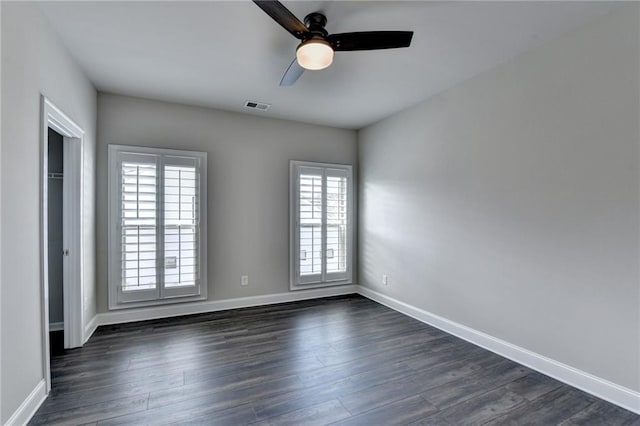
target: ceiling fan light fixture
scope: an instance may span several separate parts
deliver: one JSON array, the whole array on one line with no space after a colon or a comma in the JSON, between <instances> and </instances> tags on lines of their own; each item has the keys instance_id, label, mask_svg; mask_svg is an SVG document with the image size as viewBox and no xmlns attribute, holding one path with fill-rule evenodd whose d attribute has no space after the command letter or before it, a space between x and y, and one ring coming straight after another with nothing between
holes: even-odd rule
<instances>
[{"instance_id":1,"label":"ceiling fan light fixture","mask_svg":"<svg viewBox=\"0 0 640 426\"><path fill-rule=\"evenodd\" d=\"M309 70L320 70L329 67L332 63L334 54L334 50L327 41L319 38L314 38L304 41L299 45L296 51L296 56L298 64L302 67Z\"/></svg>"}]
</instances>

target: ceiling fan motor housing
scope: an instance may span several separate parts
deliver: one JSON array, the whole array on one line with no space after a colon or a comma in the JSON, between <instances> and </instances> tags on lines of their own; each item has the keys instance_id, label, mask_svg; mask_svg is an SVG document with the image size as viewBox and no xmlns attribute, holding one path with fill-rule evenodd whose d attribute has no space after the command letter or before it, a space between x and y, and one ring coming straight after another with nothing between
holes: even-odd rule
<instances>
[{"instance_id":1,"label":"ceiling fan motor housing","mask_svg":"<svg viewBox=\"0 0 640 426\"><path fill-rule=\"evenodd\" d=\"M325 28L327 21L326 16L318 12L314 12L307 15L304 19L305 26L308 28L311 33L315 35L319 35L325 38L329 35Z\"/></svg>"}]
</instances>

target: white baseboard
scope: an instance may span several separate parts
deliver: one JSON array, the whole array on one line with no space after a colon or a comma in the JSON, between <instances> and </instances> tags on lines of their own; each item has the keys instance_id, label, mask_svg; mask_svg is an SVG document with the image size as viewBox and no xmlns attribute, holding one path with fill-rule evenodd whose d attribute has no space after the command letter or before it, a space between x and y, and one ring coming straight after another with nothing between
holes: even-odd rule
<instances>
[{"instance_id":1,"label":"white baseboard","mask_svg":"<svg viewBox=\"0 0 640 426\"><path fill-rule=\"evenodd\" d=\"M138 308L121 310L97 314L95 318L97 326L164 318L178 316L211 312L240 308L266 305L343 295L357 293L357 285L344 285L339 286L297 291L248 297L168 305L145 308Z\"/></svg>"},{"instance_id":2,"label":"white baseboard","mask_svg":"<svg viewBox=\"0 0 640 426\"><path fill-rule=\"evenodd\" d=\"M17 426L26 425L30 420L47 397L46 386L45 380L43 378L36 386L4 425L10 426Z\"/></svg>"},{"instance_id":3,"label":"white baseboard","mask_svg":"<svg viewBox=\"0 0 640 426\"><path fill-rule=\"evenodd\" d=\"M93 334L98 326L98 319L96 314L89 322L85 327L84 331L83 344L86 343Z\"/></svg>"},{"instance_id":4,"label":"white baseboard","mask_svg":"<svg viewBox=\"0 0 640 426\"><path fill-rule=\"evenodd\" d=\"M556 379L640 415L640 392L635 391L611 382L570 366L476 330L405 303L383 294L362 286L358 286L358 293L368 298L409 316L505 357Z\"/></svg>"},{"instance_id":5,"label":"white baseboard","mask_svg":"<svg viewBox=\"0 0 640 426\"><path fill-rule=\"evenodd\" d=\"M49 323L49 331L60 331L64 330L64 322L56 322L52 323Z\"/></svg>"}]
</instances>

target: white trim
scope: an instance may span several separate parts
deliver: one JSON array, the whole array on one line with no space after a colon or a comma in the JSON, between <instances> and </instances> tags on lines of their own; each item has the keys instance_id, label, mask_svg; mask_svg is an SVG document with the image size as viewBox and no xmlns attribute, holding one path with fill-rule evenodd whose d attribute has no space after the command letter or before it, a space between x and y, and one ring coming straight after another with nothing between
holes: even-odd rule
<instances>
[{"instance_id":1,"label":"white trim","mask_svg":"<svg viewBox=\"0 0 640 426\"><path fill-rule=\"evenodd\" d=\"M97 328L98 326L98 321L97 316L94 316L85 327L84 333L83 344L87 342L93 334Z\"/></svg>"},{"instance_id":2,"label":"white trim","mask_svg":"<svg viewBox=\"0 0 640 426\"><path fill-rule=\"evenodd\" d=\"M64 163L63 196L63 248L68 250L68 255L63 257L63 310L65 331L64 336L64 348L73 348L82 346L83 330L83 276L83 222L82 218L83 206L82 183L83 169L83 141L77 137L64 137L63 141Z\"/></svg>"},{"instance_id":3,"label":"white trim","mask_svg":"<svg viewBox=\"0 0 640 426\"><path fill-rule=\"evenodd\" d=\"M357 293L355 285L339 286L299 291L230 299L188 303L163 306L157 306L146 308L123 310L97 314L95 318L97 326L181 316L256 306L260 306L342 295Z\"/></svg>"},{"instance_id":4,"label":"white trim","mask_svg":"<svg viewBox=\"0 0 640 426\"><path fill-rule=\"evenodd\" d=\"M36 386L11 416L5 424L6 426L21 425L26 425L30 420L47 397L46 384L45 379L39 381Z\"/></svg>"},{"instance_id":5,"label":"white trim","mask_svg":"<svg viewBox=\"0 0 640 426\"><path fill-rule=\"evenodd\" d=\"M50 332L57 331L63 331L64 329L64 322L55 322L49 324L49 330Z\"/></svg>"},{"instance_id":6,"label":"white trim","mask_svg":"<svg viewBox=\"0 0 640 426\"><path fill-rule=\"evenodd\" d=\"M71 151L81 149L79 153L75 152L71 155L74 159L79 160L79 165L75 160L73 165L82 168L78 172L77 178L80 182L73 186L80 190L75 208L78 210L74 216L74 232L67 248L77 257L73 263L73 267L82 264L83 250L81 241L83 233L82 221L83 193L82 149L84 137L84 131L72 120L43 95L41 95L41 160L40 168L42 172L41 178L40 239L41 307L42 358L46 393L51 389L49 325L48 257L48 129L51 128L66 138L65 145L70 139L79 142L73 144ZM82 295L82 269L74 271L65 289L64 299L65 315L67 319L65 323L65 347L76 344L80 346L82 335L83 300ZM63 277L66 283L68 277Z\"/></svg>"},{"instance_id":7,"label":"white trim","mask_svg":"<svg viewBox=\"0 0 640 426\"><path fill-rule=\"evenodd\" d=\"M635 413L640 414L640 393L552 359L463 325L408 304L383 294L362 286L357 286L358 293L383 305L463 339L467 341L547 375Z\"/></svg>"},{"instance_id":8,"label":"white trim","mask_svg":"<svg viewBox=\"0 0 640 426\"><path fill-rule=\"evenodd\" d=\"M2 388L1 384L3 383L2 378L2 352L2 340L0 337L0 423L2 420L2 400L3 402L2 393ZM1 301L2 299L1 295L2 283L2 274L0 269L0 320L2 317ZM1 102L0 103L0 140L2 139L1 124L2 111ZM0 5L0 22L2 22L2 8ZM1 190L0 191L0 211L2 211L1 207L2 201ZM1 76L2 72L2 67L0 65L0 83L2 80ZM0 99L2 94L1 83L0 85ZM2 259L1 248L0 246L0 259ZM1 237L1 225L0 228L0 241L2 240ZM1 34L0 37L0 46L2 46L1 39ZM1 166L0 168L0 176L1 178ZM0 177L0 188L1 188L1 181ZM1 157L0 159L0 166L1 164Z\"/></svg>"}]
</instances>

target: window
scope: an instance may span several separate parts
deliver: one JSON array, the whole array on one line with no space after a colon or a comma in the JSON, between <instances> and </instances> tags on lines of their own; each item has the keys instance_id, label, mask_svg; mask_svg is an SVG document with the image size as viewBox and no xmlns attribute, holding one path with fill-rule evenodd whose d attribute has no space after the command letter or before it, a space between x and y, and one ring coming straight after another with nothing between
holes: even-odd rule
<instances>
[{"instance_id":1,"label":"window","mask_svg":"<svg viewBox=\"0 0 640 426\"><path fill-rule=\"evenodd\" d=\"M206 299L206 153L114 145L109 145L109 285L109 308L117 308L192 300Z\"/></svg>"},{"instance_id":2,"label":"window","mask_svg":"<svg viewBox=\"0 0 640 426\"><path fill-rule=\"evenodd\" d=\"M290 162L290 286L292 290L299 289L352 283L352 255L351 250L353 237L352 230L352 167L348 165L341 165L295 161Z\"/></svg>"}]
</instances>

